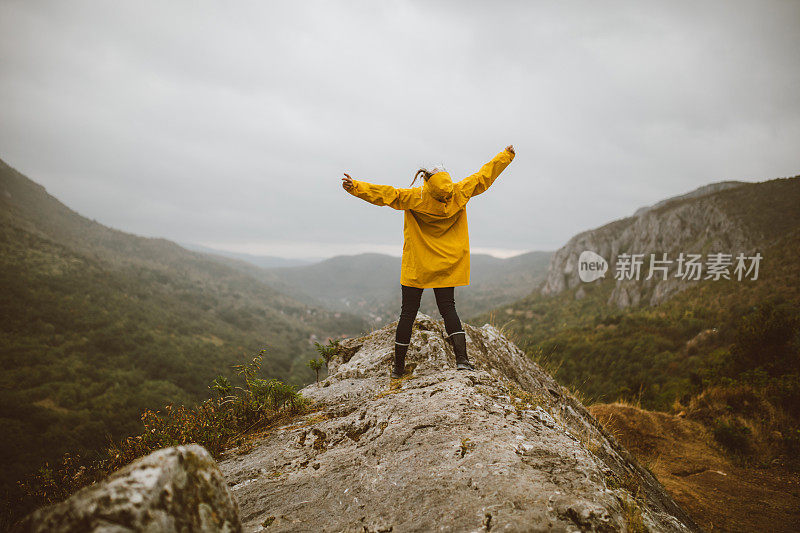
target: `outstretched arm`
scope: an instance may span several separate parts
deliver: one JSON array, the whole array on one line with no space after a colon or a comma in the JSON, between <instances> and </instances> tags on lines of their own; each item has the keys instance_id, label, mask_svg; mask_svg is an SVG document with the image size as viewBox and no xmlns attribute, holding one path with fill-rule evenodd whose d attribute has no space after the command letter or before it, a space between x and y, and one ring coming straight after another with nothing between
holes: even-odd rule
<instances>
[{"instance_id":1,"label":"outstretched arm","mask_svg":"<svg viewBox=\"0 0 800 533\"><path fill-rule=\"evenodd\" d=\"M476 173L463 179L456 184L467 199L485 192L504 169L508 166L515 156L515 152L513 146L509 145L504 151L499 153L490 161L482 166L480 170Z\"/></svg>"},{"instance_id":2,"label":"outstretched arm","mask_svg":"<svg viewBox=\"0 0 800 533\"><path fill-rule=\"evenodd\" d=\"M353 195L375 205L382 206L389 206L395 209L400 210L410 209L416 205L416 200L418 196L417 192L419 188L397 188L387 185L380 185L352 179L349 175L345 173L342 184L343 188Z\"/></svg>"}]
</instances>

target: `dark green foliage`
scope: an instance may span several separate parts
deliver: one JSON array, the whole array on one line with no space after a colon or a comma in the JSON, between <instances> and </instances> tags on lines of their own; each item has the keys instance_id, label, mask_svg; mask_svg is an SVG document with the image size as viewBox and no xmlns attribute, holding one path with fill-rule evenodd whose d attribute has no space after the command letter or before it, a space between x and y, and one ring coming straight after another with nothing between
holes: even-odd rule
<instances>
[{"instance_id":1,"label":"dark green foliage","mask_svg":"<svg viewBox=\"0 0 800 533\"><path fill-rule=\"evenodd\" d=\"M745 454L749 452L750 448L750 440L751 430L739 421L734 419L730 420L721 419L716 421L713 430L714 438L721 444L731 453Z\"/></svg>"},{"instance_id":2,"label":"dark green foliage","mask_svg":"<svg viewBox=\"0 0 800 533\"><path fill-rule=\"evenodd\" d=\"M338 352L340 345L340 341L337 339L330 339L327 345L323 345L317 342L314 343L316 349L323 358L326 369L331 359L331 358L335 356Z\"/></svg>"},{"instance_id":3,"label":"dark green foliage","mask_svg":"<svg viewBox=\"0 0 800 533\"><path fill-rule=\"evenodd\" d=\"M230 394L232 390L232 386L229 380L225 376L219 375L212 382L209 386L209 388L215 391L218 395L222 396L226 396Z\"/></svg>"},{"instance_id":4,"label":"dark green foliage","mask_svg":"<svg viewBox=\"0 0 800 533\"><path fill-rule=\"evenodd\" d=\"M311 369L315 371L316 375L316 382L319 383L319 371L326 362L322 359L310 359L307 364Z\"/></svg>"},{"instance_id":5,"label":"dark green foliage","mask_svg":"<svg viewBox=\"0 0 800 533\"><path fill-rule=\"evenodd\" d=\"M764 382L763 387L770 401L784 410L796 419L800 419L800 373L796 366L794 371L770 380Z\"/></svg>"},{"instance_id":6,"label":"dark green foliage","mask_svg":"<svg viewBox=\"0 0 800 533\"><path fill-rule=\"evenodd\" d=\"M778 304L767 302L753 308L739 320L734 333L734 346L731 353L734 373L741 373L749 369L762 368L773 376L782 374L797 368L800 363L798 356L800 345L798 333L800 326L796 309L786 303Z\"/></svg>"},{"instance_id":7,"label":"dark green foliage","mask_svg":"<svg viewBox=\"0 0 800 533\"><path fill-rule=\"evenodd\" d=\"M160 448L195 443L202 445L214 456L240 440L247 433L308 410L309 403L291 386L273 378L268 380L259 378L265 350L261 350L249 363L237 365L238 373L244 380L243 386L233 387L227 377L221 375L216 377L208 387L215 391L215 396L192 406L169 404L159 411L145 410L140 417L144 429L139 434L110 442L102 454L92 459L68 453L52 465L48 462L43 464L35 474L27 477L5 500L11 505L0 519L6 525L38 506L63 500L79 488L99 480L128 463Z\"/></svg>"}]
</instances>

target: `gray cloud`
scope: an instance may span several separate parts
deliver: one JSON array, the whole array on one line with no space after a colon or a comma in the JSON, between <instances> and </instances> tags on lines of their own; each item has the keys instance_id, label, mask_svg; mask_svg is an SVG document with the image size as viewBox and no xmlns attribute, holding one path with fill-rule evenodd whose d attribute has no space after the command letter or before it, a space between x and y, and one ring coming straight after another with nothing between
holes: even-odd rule
<instances>
[{"instance_id":1,"label":"gray cloud","mask_svg":"<svg viewBox=\"0 0 800 533\"><path fill-rule=\"evenodd\" d=\"M793 2L539 2L236 2L30 2L6 0L0 8L0 156L82 214L129 232L274 255L315 256L371 250L401 254L403 213L363 203L340 189L342 171L367 181L407 187L417 167L443 162L456 180L472 172L511 142L519 155L491 189L468 205L471 246L498 254L559 247L573 234L631 213L639 207L720 179L760 180L800 173L800 67L793 56L800 47L800 4Z\"/></svg>"}]
</instances>

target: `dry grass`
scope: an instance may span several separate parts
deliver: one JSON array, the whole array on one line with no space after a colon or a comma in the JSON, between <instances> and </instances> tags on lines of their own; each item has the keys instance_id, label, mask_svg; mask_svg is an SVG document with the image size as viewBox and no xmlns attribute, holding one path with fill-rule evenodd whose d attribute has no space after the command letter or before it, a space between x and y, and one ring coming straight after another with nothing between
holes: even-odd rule
<instances>
[{"instance_id":1,"label":"dry grass","mask_svg":"<svg viewBox=\"0 0 800 533\"><path fill-rule=\"evenodd\" d=\"M582 404L585 406L591 405L593 403L593 399L586 396L582 391L579 386L570 385L566 387L566 388L569 393Z\"/></svg>"},{"instance_id":2,"label":"dry grass","mask_svg":"<svg viewBox=\"0 0 800 533\"><path fill-rule=\"evenodd\" d=\"M517 319L512 319L500 325L498 323L496 309L489 312L489 324L496 328L499 332L511 342L519 346L519 344L522 339L518 334L508 327Z\"/></svg>"},{"instance_id":3,"label":"dry grass","mask_svg":"<svg viewBox=\"0 0 800 533\"><path fill-rule=\"evenodd\" d=\"M545 353L542 348L538 346L534 346L534 347L526 349L526 354L544 371L552 377L555 377L563 363L563 360L555 360L552 356L556 348L555 345L550 352Z\"/></svg>"},{"instance_id":4,"label":"dry grass","mask_svg":"<svg viewBox=\"0 0 800 533\"><path fill-rule=\"evenodd\" d=\"M382 398L389 395L398 393L403 391L402 386L400 382L401 377L400 379L392 379L387 389L375 395L373 399L377 399Z\"/></svg>"},{"instance_id":5,"label":"dry grass","mask_svg":"<svg viewBox=\"0 0 800 533\"><path fill-rule=\"evenodd\" d=\"M288 427L287 430L300 428L312 425L325 420L330 419L329 414L322 412L309 417L303 422L299 424ZM317 410L322 409L318 408Z\"/></svg>"},{"instance_id":6,"label":"dry grass","mask_svg":"<svg viewBox=\"0 0 800 533\"><path fill-rule=\"evenodd\" d=\"M700 421L713 430L717 439L732 455L738 461L766 465L774 458L781 455L783 443L778 436L788 427L795 427L792 419L783 411L764 398L754 387L746 384L738 384L734 386L708 388L690 400L683 410L688 418Z\"/></svg>"},{"instance_id":7,"label":"dry grass","mask_svg":"<svg viewBox=\"0 0 800 533\"><path fill-rule=\"evenodd\" d=\"M387 389L375 395L374 399L382 398L390 394L395 394L403 391L403 382L412 378L413 371L416 367L416 363L408 363L405 368L405 372L403 376L399 378L390 378Z\"/></svg>"},{"instance_id":8,"label":"dry grass","mask_svg":"<svg viewBox=\"0 0 800 533\"><path fill-rule=\"evenodd\" d=\"M602 450L602 445L599 439L593 438L591 428L587 428L583 431L579 432L576 436L588 451L594 456L598 456Z\"/></svg>"},{"instance_id":9,"label":"dry grass","mask_svg":"<svg viewBox=\"0 0 800 533\"><path fill-rule=\"evenodd\" d=\"M641 465L646 469L655 477L657 477L656 472L661 470L660 469L664 466L662 462L662 453L658 452L650 455L643 455L638 458Z\"/></svg>"},{"instance_id":10,"label":"dry grass","mask_svg":"<svg viewBox=\"0 0 800 533\"><path fill-rule=\"evenodd\" d=\"M628 407L639 409L642 409L641 403L640 399L630 399L620 398L610 404L619 406Z\"/></svg>"},{"instance_id":11,"label":"dry grass","mask_svg":"<svg viewBox=\"0 0 800 533\"><path fill-rule=\"evenodd\" d=\"M617 442L621 442L622 433L615 421L615 414L612 410L603 414L595 414L595 418L605 431L613 437Z\"/></svg>"},{"instance_id":12,"label":"dry grass","mask_svg":"<svg viewBox=\"0 0 800 533\"><path fill-rule=\"evenodd\" d=\"M529 408L534 408L538 406L545 406L549 403L547 398L541 394L535 394L511 385L507 388L507 392L511 400L513 405L519 409L520 407Z\"/></svg>"},{"instance_id":13,"label":"dry grass","mask_svg":"<svg viewBox=\"0 0 800 533\"><path fill-rule=\"evenodd\" d=\"M606 485L612 489L622 489L628 494L620 499L622 512L628 531L632 532L641 533L648 531L644 523L641 506L645 504L646 498L639 477L634 473L626 473L620 476L610 476L606 478Z\"/></svg>"},{"instance_id":14,"label":"dry grass","mask_svg":"<svg viewBox=\"0 0 800 533\"><path fill-rule=\"evenodd\" d=\"M628 402L618 402L611 404L596 404L590 407L591 413L618 442L633 454L639 464L652 473L672 496L704 530L769 531L792 533L798 530L792 527L800 518L800 497L796 490L800 477L796 474L774 465L767 468L734 461L716 442L711 428L695 420L670 414L642 410ZM629 480L608 477L606 481L610 488L624 488L633 495L637 494L636 485ZM623 510L631 526L638 523L636 510L629 506ZM723 392L714 392L707 395L708 403L713 398L720 399Z\"/></svg>"}]
</instances>

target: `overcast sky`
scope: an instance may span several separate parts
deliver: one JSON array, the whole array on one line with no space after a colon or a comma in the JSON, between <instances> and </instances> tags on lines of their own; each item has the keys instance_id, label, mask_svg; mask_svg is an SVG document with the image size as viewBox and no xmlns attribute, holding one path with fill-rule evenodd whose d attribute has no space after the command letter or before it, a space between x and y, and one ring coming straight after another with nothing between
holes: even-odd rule
<instances>
[{"instance_id":1,"label":"overcast sky","mask_svg":"<svg viewBox=\"0 0 800 533\"><path fill-rule=\"evenodd\" d=\"M486 193L472 199L467 207L472 251L504 256L528 250L555 250L576 233L634 213L635 209L711 182L730 180L757 181L800 174L800 2L434 2L200 2L112 2L0 0L0 157L82 215L127 232L263 255L321 257L372 251L401 255L403 212L364 203L341 189L342 172L366 181L408 188L417 167L443 163L456 181L473 172L512 142L518 157Z\"/></svg>"}]
</instances>

